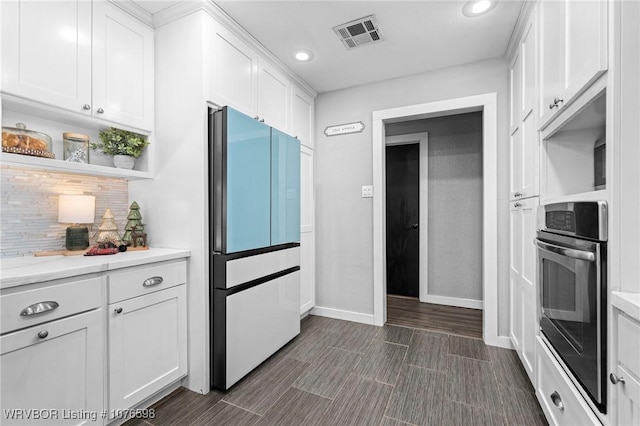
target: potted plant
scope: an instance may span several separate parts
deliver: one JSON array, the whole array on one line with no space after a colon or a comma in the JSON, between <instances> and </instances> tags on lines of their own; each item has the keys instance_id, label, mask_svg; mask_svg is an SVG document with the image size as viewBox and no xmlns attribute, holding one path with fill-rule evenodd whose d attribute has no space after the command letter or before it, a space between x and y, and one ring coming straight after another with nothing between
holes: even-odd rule
<instances>
[{"instance_id":1,"label":"potted plant","mask_svg":"<svg viewBox=\"0 0 640 426\"><path fill-rule=\"evenodd\" d=\"M116 168L132 169L136 158L140 157L145 148L149 143L144 136L133 132L111 127L112 128L100 130L99 134L100 142L95 143L91 143L91 148L99 150L109 156L113 157L114 164Z\"/></svg>"}]
</instances>

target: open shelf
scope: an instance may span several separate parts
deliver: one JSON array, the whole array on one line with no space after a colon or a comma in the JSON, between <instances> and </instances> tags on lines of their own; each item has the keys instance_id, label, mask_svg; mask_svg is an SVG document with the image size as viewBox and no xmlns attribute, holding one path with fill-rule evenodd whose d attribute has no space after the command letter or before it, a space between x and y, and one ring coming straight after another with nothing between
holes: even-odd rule
<instances>
[{"instance_id":1,"label":"open shelf","mask_svg":"<svg viewBox=\"0 0 640 426\"><path fill-rule=\"evenodd\" d=\"M143 179L147 179L152 177L150 172L121 169L102 165L73 163L60 160L43 158L17 154L6 153L2 152L0 155L1 164L5 165L23 167L51 171L104 177L123 178L128 180Z\"/></svg>"},{"instance_id":2,"label":"open shelf","mask_svg":"<svg viewBox=\"0 0 640 426\"><path fill-rule=\"evenodd\" d=\"M597 94L569 119L556 128L553 132L543 136L542 147L541 178L543 199L563 199L581 197L601 199L605 197L606 184L596 177L603 172L606 159L606 89Z\"/></svg>"},{"instance_id":3,"label":"open shelf","mask_svg":"<svg viewBox=\"0 0 640 426\"><path fill-rule=\"evenodd\" d=\"M113 166L113 159L95 150L90 150L88 164L63 161L63 148L62 133L67 132L79 133L88 135L91 141L97 141L99 130L113 126L145 135L150 140L149 133L136 129L109 122L84 113L68 111L51 106L5 94L2 94L2 127L15 127L18 122L25 123L28 130L34 130L50 135L52 139L51 152L55 155L55 159L50 159L2 152L0 158L3 165L22 167L58 172L104 177L121 178L128 180L152 178L150 159L153 143L147 147L140 158L136 159L134 170L120 169Z\"/></svg>"}]
</instances>

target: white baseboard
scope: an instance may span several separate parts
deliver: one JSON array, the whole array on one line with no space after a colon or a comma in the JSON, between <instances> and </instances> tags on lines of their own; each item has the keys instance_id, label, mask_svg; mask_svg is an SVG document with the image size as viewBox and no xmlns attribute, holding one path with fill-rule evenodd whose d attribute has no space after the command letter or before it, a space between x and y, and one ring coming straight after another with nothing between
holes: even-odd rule
<instances>
[{"instance_id":1,"label":"white baseboard","mask_svg":"<svg viewBox=\"0 0 640 426\"><path fill-rule=\"evenodd\" d=\"M327 317L336 319L345 320L372 325L374 325L374 314L366 314L355 312L324 307L316 306L309 312L313 315Z\"/></svg>"},{"instance_id":2,"label":"white baseboard","mask_svg":"<svg viewBox=\"0 0 640 426\"><path fill-rule=\"evenodd\" d=\"M490 346L494 346L507 349L515 349L512 345L511 340L509 337L505 336L493 336L492 338L488 339L485 338L484 341L485 344Z\"/></svg>"},{"instance_id":3,"label":"white baseboard","mask_svg":"<svg viewBox=\"0 0 640 426\"><path fill-rule=\"evenodd\" d=\"M483 308L483 300L477 300L444 296L434 295L425 295L424 300L421 296L420 300L421 302L428 303L453 306L465 308L477 309L482 310Z\"/></svg>"}]
</instances>

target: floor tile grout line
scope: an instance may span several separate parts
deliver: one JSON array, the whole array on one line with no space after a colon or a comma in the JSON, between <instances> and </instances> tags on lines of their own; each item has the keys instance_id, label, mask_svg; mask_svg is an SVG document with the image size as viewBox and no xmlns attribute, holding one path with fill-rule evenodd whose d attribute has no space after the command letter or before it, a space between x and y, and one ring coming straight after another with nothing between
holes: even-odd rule
<instances>
[{"instance_id":1,"label":"floor tile grout line","mask_svg":"<svg viewBox=\"0 0 640 426\"><path fill-rule=\"evenodd\" d=\"M231 406L238 408L242 410L258 416L260 417L264 416L262 415L257 413L242 407L224 400L220 400L219 402L222 402Z\"/></svg>"}]
</instances>

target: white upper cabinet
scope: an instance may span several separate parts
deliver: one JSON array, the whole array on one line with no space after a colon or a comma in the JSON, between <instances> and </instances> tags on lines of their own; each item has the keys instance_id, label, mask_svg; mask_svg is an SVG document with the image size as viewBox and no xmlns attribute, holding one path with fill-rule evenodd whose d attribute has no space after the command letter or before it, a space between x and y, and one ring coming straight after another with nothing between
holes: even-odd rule
<instances>
[{"instance_id":1,"label":"white upper cabinet","mask_svg":"<svg viewBox=\"0 0 640 426\"><path fill-rule=\"evenodd\" d=\"M510 69L511 106L510 169L510 200L521 199L539 195L539 135L535 126L536 116L535 112L537 59L536 52L536 25L535 13L526 28Z\"/></svg>"},{"instance_id":2,"label":"white upper cabinet","mask_svg":"<svg viewBox=\"0 0 640 426\"><path fill-rule=\"evenodd\" d=\"M257 103L258 101L257 116L267 124L285 132L289 132L291 89L291 84L287 77L269 65L266 61L260 60L259 63Z\"/></svg>"},{"instance_id":3,"label":"white upper cabinet","mask_svg":"<svg viewBox=\"0 0 640 426\"><path fill-rule=\"evenodd\" d=\"M313 137L314 105L314 99L296 86L294 86L292 96L292 126L291 131L292 135L299 139L302 145L304 145L312 149L314 148Z\"/></svg>"},{"instance_id":4,"label":"white upper cabinet","mask_svg":"<svg viewBox=\"0 0 640 426\"><path fill-rule=\"evenodd\" d=\"M2 91L22 98L111 121L116 125L120 124L148 131L153 129L154 85L153 30L106 1L91 2L82 0L61 2L33 1L20 1L2 2L2 25L3 29L2 54Z\"/></svg>"},{"instance_id":5,"label":"white upper cabinet","mask_svg":"<svg viewBox=\"0 0 640 426\"><path fill-rule=\"evenodd\" d=\"M219 24L211 20L210 40L212 52L211 60L210 101L220 106L230 106L250 116L257 116L258 54L237 37Z\"/></svg>"},{"instance_id":6,"label":"white upper cabinet","mask_svg":"<svg viewBox=\"0 0 640 426\"><path fill-rule=\"evenodd\" d=\"M8 93L67 109L78 111L85 111L82 106L91 104L91 3L83 0L65 2L29 1L1 2L2 14L2 91Z\"/></svg>"},{"instance_id":7,"label":"white upper cabinet","mask_svg":"<svg viewBox=\"0 0 640 426\"><path fill-rule=\"evenodd\" d=\"M109 2L94 2L93 27L93 113L107 120L149 130L153 128L154 90L154 31Z\"/></svg>"},{"instance_id":8,"label":"white upper cabinet","mask_svg":"<svg viewBox=\"0 0 640 426\"><path fill-rule=\"evenodd\" d=\"M522 65L520 52L518 51L510 67L510 129L512 134L519 125L521 114L521 108L522 104L521 100L522 94Z\"/></svg>"},{"instance_id":9,"label":"white upper cabinet","mask_svg":"<svg viewBox=\"0 0 640 426\"><path fill-rule=\"evenodd\" d=\"M554 0L543 0L540 4L540 29L539 33L540 47L540 97L539 112L540 116L539 129L545 127L556 113L570 103L603 73L607 70L607 0L590 1Z\"/></svg>"}]
</instances>

